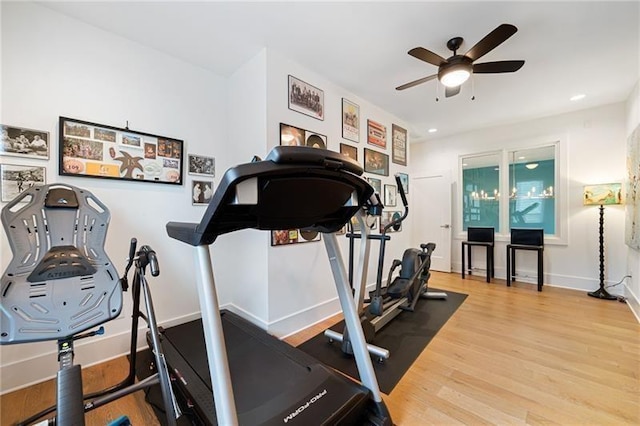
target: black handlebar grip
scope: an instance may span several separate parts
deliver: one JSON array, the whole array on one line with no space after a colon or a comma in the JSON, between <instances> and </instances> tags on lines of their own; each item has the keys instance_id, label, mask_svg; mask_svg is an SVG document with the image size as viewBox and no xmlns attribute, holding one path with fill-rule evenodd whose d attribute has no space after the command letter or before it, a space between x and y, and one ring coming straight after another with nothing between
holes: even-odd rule
<instances>
[{"instance_id":1,"label":"black handlebar grip","mask_svg":"<svg viewBox=\"0 0 640 426\"><path fill-rule=\"evenodd\" d=\"M135 255L137 244L137 240L136 238L132 238L130 244L129 254L128 256L129 262L130 264L133 260Z\"/></svg>"},{"instance_id":2,"label":"black handlebar grip","mask_svg":"<svg viewBox=\"0 0 640 426\"><path fill-rule=\"evenodd\" d=\"M151 250L147 253L147 255L149 262L150 271L152 276L156 277L160 275L159 265L155 251Z\"/></svg>"},{"instance_id":3,"label":"black handlebar grip","mask_svg":"<svg viewBox=\"0 0 640 426\"><path fill-rule=\"evenodd\" d=\"M405 208L408 207L408 203L402 182L399 175L395 174L395 179L397 184L398 190L401 196L403 204Z\"/></svg>"}]
</instances>

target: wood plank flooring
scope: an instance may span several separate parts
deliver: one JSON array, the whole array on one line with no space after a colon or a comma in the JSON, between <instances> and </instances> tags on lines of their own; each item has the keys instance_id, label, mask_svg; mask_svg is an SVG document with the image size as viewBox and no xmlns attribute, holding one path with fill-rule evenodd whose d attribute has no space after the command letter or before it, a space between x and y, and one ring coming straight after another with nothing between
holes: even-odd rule
<instances>
[{"instance_id":1,"label":"wood plank flooring","mask_svg":"<svg viewBox=\"0 0 640 426\"><path fill-rule=\"evenodd\" d=\"M397 425L454 424L493 424L640 425L640 326L626 305L620 302L596 300L581 292L545 286L539 294L533 285L517 283L509 289L501 279L487 285L481 277L462 280L459 275L435 272L430 282L431 287L466 293L469 297L428 346L386 400ZM10 425L54 403L54 382L48 381L0 397L1 425ZM86 419L88 425L103 425L126 413L135 425L153 425L158 423L141 392L91 412ZM126 357L116 359L84 370L85 391L92 391L114 384L127 374ZM289 343L297 345L339 320L337 316L288 338Z\"/></svg>"}]
</instances>

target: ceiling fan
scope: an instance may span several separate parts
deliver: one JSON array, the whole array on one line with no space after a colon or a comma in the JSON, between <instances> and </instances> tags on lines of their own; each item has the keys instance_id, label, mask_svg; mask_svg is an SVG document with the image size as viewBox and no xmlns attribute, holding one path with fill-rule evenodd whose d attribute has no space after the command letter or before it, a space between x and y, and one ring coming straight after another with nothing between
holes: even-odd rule
<instances>
[{"instance_id":1,"label":"ceiling fan","mask_svg":"<svg viewBox=\"0 0 640 426\"><path fill-rule=\"evenodd\" d=\"M396 87L396 90L403 90L437 78L445 87L445 96L450 97L456 95L460 92L460 86L473 74L506 73L514 72L520 69L524 64L524 60L499 61L474 64L474 62L501 44L518 31L512 24L501 24L487 35L463 55L456 54L463 41L463 37L454 37L447 42L447 47L453 52L453 56L446 59L422 47L417 47L410 50L409 55L438 67L438 73Z\"/></svg>"}]
</instances>

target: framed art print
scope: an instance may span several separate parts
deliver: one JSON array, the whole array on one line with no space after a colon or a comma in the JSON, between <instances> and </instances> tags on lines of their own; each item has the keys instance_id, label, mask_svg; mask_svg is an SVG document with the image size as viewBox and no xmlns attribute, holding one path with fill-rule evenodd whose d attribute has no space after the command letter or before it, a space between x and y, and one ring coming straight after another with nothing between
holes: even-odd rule
<instances>
[{"instance_id":1,"label":"framed art print","mask_svg":"<svg viewBox=\"0 0 640 426\"><path fill-rule=\"evenodd\" d=\"M2 134L2 139L0 143L0 155L21 157L39 159L49 159L49 132L5 125L0 125L0 130Z\"/></svg>"},{"instance_id":2,"label":"framed art print","mask_svg":"<svg viewBox=\"0 0 640 426\"><path fill-rule=\"evenodd\" d=\"M397 204L397 188L395 185L391 185L385 184L384 187L385 191L384 196L384 206L387 207L395 207Z\"/></svg>"},{"instance_id":3,"label":"framed art print","mask_svg":"<svg viewBox=\"0 0 640 426\"><path fill-rule=\"evenodd\" d=\"M355 142L359 142L359 125L360 117L358 105L342 97L342 137Z\"/></svg>"},{"instance_id":4,"label":"framed art print","mask_svg":"<svg viewBox=\"0 0 640 426\"><path fill-rule=\"evenodd\" d=\"M286 146L305 146L317 148L326 149L327 145L327 137L321 134L296 127L288 124L280 123L280 144Z\"/></svg>"},{"instance_id":5,"label":"framed art print","mask_svg":"<svg viewBox=\"0 0 640 426\"><path fill-rule=\"evenodd\" d=\"M371 120L367 120L367 141L369 144L377 146L386 150L387 142L386 126Z\"/></svg>"},{"instance_id":6,"label":"framed art print","mask_svg":"<svg viewBox=\"0 0 640 426\"><path fill-rule=\"evenodd\" d=\"M375 193L376 193L381 196L382 196L382 187L381 180L376 178L366 177L366 179L369 183L374 189Z\"/></svg>"},{"instance_id":7,"label":"framed art print","mask_svg":"<svg viewBox=\"0 0 640 426\"><path fill-rule=\"evenodd\" d=\"M397 173L398 177L399 177L402 184L402 188L405 194L409 194L409 178L408 174L404 173Z\"/></svg>"},{"instance_id":8,"label":"framed art print","mask_svg":"<svg viewBox=\"0 0 640 426\"><path fill-rule=\"evenodd\" d=\"M345 155L357 162L358 160L358 152L357 147L342 143L340 143L340 153Z\"/></svg>"},{"instance_id":9,"label":"framed art print","mask_svg":"<svg viewBox=\"0 0 640 426\"><path fill-rule=\"evenodd\" d=\"M191 175L198 175L214 177L215 175L215 158L193 154L188 154L188 173Z\"/></svg>"},{"instance_id":10,"label":"framed art print","mask_svg":"<svg viewBox=\"0 0 640 426\"><path fill-rule=\"evenodd\" d=\"M407 130L400 127L392 123L392 161L393 163L406 166L407 164Z\"/></svg>"},{"instance_id":11,"label":"framed art print","mask_svg":"<svg viewBox=\"0 0 640 426\"><path fill-rule=\"evenodd\" d=\"M60 116L59 125L59 175L64 176L73 176L183 185L183 141L177 139L89 122Z\"/></svg>"},{"instance_id":12,"label":"framed art print","mask_svg":"<svg viewBox=\"0 0 640 426\"><path fill-rule=\"evenodd\" d=\"M193 180L191 185L192 191L192 205L208 205L213 195L213 181L209 180Z\"/></svg>"},{"instance_id":13,"label":"framed art print","mask_svg":"<svg viewBox=\"0 0 640 426\"><path fill-rule=\"evenodd\" d=\"M292 110L310 116L319 120L324 120L324 92L321 90L293 76L289 75L288 78L289 96L288 107Z\"/></svg>"},{"instance_id":14,"label":"framed art print","mask_svg":"<svg viewBox=\"0 0 640 426\"><path fill-rule=\"evenodd\" d=\"M389 175L389 159L388 155L377 151L366 148L364 148L364 171L367 172L380 175L387 176Z\"/></svg>"},{"instance_id":15,"label":"framed art print","mask_svg":"<svg viewBox=\"0 0 640 426\"><path fill-rule=\"evenodd\" d=\"M8 202L12 200L22 192L34 186L46 185L46 168L41 166L32 166L5 164L0 164L0 176L1 202Z\"/></svg>"}]
</instances>

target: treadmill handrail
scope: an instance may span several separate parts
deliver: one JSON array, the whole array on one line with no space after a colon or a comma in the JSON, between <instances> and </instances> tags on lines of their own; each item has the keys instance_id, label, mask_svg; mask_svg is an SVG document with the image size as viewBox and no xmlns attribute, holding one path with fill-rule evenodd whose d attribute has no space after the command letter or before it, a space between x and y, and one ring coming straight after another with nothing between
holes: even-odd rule
<instances>
[{"instance_id":1,"label":"treadmill handrail","mask_svg":"<svg viewBox=\"0 0 640 426\"><path fill-rule=\"evenodd\" d=\"M194 246L213 243L219 235L247 228L267 230L306 228L324 232L334 232L343 227L373 193L373 189L361 176L362 168L350 158L336 152L308 147L293 147L284 146L274 148L265 160L239 165L226 171L200 223L168 222L167 231L170 237Z\"/></svg>"}]
</instances>

